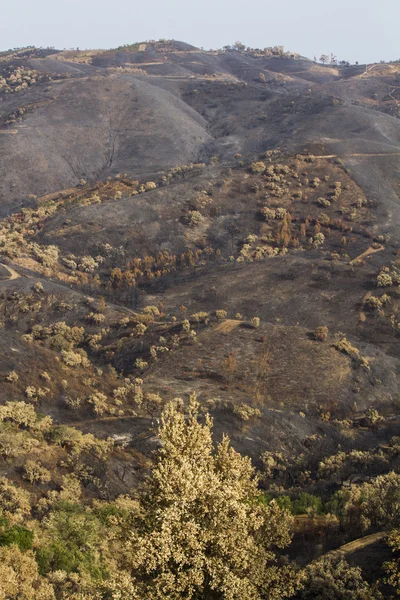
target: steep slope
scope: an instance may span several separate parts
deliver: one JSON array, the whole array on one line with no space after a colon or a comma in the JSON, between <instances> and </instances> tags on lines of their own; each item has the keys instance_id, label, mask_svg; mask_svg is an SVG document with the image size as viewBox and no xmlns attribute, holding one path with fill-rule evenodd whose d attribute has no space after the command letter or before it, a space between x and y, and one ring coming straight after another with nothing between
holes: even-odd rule
<instances>
[{"instance_id":1,"label":"steep slope","mask_svg":"<svg viewBox=\"0 0 400 600\"><path fill-rule=\"evenodd\" d=\"M4 213L7 205L25 202L29 194L41 195L76 184L82 178L93 181L121 172L136 173L157 171L196 158L202 145L208 140L205 121L183 102L162 89L124 75L118 76L82 78L53 82L43 90L39 85L22 94L9 95L4 99L1 108L3 117L24 110L23 119L14 126L9 125L0 133L1 175L1 205Z\"/></svg>"}]
</instances>

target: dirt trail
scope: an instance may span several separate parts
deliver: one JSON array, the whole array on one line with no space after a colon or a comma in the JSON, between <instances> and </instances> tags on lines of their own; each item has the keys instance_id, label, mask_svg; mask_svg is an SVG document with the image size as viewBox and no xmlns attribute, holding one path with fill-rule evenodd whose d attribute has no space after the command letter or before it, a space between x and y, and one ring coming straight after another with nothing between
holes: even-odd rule
<instances>
[{"instance_id":1,"label":"dirt trail","mask_svg":"<svg viewBox=\"0 0 400 600\"><path fill-rule=\"evenodd\" d=\"M375 157L396 156L400 156L400 152L387 152L383 153L362 153L344 154L340 155L336 154L324 155L319 155L313 157L316 159L323 159L338 158L361 157Z\"/></svg>"},{"instance_id":2,"label":"dirt trail","mask_svg":"<svg viewBox=\"0 0 400 600\"><path fill-rule=\"evenodd\" d=\"M375 543L382 540L387 537L388 533L387 531L382 531L360 538L359 538L325 554L317 560L321 560L321 558L337 558L344 557L366 547Z\"/></svg>"},{"instance_id":3,"label":"dirt trail","mask_svg":"<svg viewBox=\"0 0 400 600\"><path fill-rule=\"evenodd\" d=\"M399 104L399 101L393 96L394 92L398 90L399 89L400 89L399 87L394 87L390 93L389 91L389 96L394 100L396 104Z\"/></svg>"},{"instance_id":4,"label":"dirt trail","mask_svg":"<svg viewBox=\"0 0 400 600\"><path fill-rule=\"evenodd\" d=\"M227 319L219 323L215 328L215 330L224 333L230 333L239 326L242 322L243 321L237 320Z\"/></svg>"},{"instance_id":5,"label":"dirt trail","mask_svg":"<svg viewBox=\"0 0 400 600\"><path fill-rule=\"evenodd\" d=\"M21 275L16 271L7 265L3 263L0 263L0 267L1 266L9 272L10 276L8 280L14 280L21 277Z\"/></svg>"},{"instance_id":6,"label":"dirt trail","mask_svg":"<svg viewBox=\"0 0 400 600\"><path fill-rule=\"evenodd\" d=\"M125 415L123 416L111 416L100 418L95 418L84 420L77 421L73 422L66 422L62 424L71 427L79 427L84 425L93 424L99 424L107 422L130 420L138 418L132 415ZM142 418L144 417L139 417Z\"/></svg>"},{"instance_id":7,"label":"dirt trail","mask_svg":"<svg viewBox=\"0 0 400 600\"><path fill-rule=\"evenodd\" d=\"M362 260L368 256L381 251L385 249L386 248L382 245L378 246L380 247L375 248L371 246L365 251L361 254L352 260L350 261L350 265L354 264L357 261Z\"/></svg>"}]
</instances>

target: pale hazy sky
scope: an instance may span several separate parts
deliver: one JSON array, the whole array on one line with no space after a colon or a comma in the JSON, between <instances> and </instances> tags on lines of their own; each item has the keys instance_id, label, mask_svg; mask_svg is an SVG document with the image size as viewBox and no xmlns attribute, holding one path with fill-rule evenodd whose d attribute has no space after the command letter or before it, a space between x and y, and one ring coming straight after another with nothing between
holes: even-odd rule
<instances>
[{"instance_id":1,"label":"pale hazy sky","mask_svg":"<svg viewBox=\"0 0 400 600\"><path fill-rule=\"evenodd\" d=\"M63 48L107 48L150 39L171 38L187 42L206 49L220 47L238 40L249 46L262 48L278 44L309 57L332 52L340 59L363 62L400 59L400 0L250 0L139 0L0 0L0 50L29 45Z\"/></svg>"}]
</instances>

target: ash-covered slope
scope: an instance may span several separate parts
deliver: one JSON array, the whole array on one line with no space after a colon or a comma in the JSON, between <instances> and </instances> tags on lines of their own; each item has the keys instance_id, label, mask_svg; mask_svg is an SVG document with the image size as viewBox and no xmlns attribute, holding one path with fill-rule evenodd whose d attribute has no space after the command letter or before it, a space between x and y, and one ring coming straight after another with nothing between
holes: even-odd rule
<instances>
[{"instance_id":1,"label":"ash-covered slope","mask_svg":"<svg viewBox=\"0 0 400 600\"><path fill-rule=\"evenodd\" d=\"M41 195L75 185L82 179L92 182L124 172L132 177L160 173L175 165L201 161L208 162L214 157L229 165L237 152L249 156L280 146L294 153L322 142L325 152L341 158L368 194L380 201L390 226L400 218L399 208L398 169L400 153L400 122L397 116L400 65L340 66L322 66L304 58L291 56L268 56L256 51L204 51L184 43L164 41L131 45L116 50L47 52L33 50L13 56L0 57L0 73L6 82L23 70L31 73L28 85L17 93L11 93L19 84L15 82L0 89L0 210L4 215L17 206L29 204L28 194Z\"/></svg>"}]
</instances>

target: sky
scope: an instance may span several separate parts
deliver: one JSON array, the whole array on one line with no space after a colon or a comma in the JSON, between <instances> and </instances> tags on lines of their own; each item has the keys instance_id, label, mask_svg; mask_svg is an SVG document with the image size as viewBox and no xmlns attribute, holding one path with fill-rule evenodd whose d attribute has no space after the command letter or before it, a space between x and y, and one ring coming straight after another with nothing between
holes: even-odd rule
<instances>
[{"instance_id":1,"label":"sky","mask_svg":"<svg viewBox=\"0 0 400 600\"><path fill-rule=\"evenodd\" d=\"M400 59L400 38L398 31L400 20L400 0L335 0L331 2L320 0L199 0L57 0L0 0L0 50L31 45L42 47L93 49L117 47L124 44L163 38L180 40L206 49L219 48L239 40L247 46L259 48L276 45L284 45L285 49L294 51L311 58L332 52L340 60L365 63Z\"/></svg>"}]
</instances>

